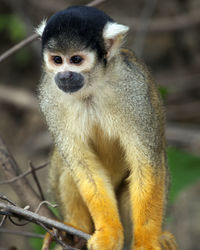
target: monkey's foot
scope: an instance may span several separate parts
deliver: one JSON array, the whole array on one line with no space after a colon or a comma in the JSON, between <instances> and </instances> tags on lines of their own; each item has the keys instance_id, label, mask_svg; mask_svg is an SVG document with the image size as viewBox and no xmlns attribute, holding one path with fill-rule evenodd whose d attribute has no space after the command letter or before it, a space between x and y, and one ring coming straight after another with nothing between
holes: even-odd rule
<instances>
[{"instance_id":1,"label":"monkey's foot","mask_svg":"<svg viewBox=\"0 0 200 250\"><path fill-rule=\"evenodd\" d=\"M83 249L84 246L86 246L86 240L78 237L79 236L69 235L71 234L61 233L60 231L59 235L62 239L63 243L67 243L66 244L76 248L79 249ZM49 250L50 248L51 242L54 241L53 237L47 232L45 235L43 243L42 250ZM68 223L67 225L69 225Z\"/></svg>"},{"instance_id":2,"label":"monkey's foot","mask_svg":"<svg viewBox=\"0 0 200 250\"><path fill-rule=\"evenodd\" d=\"M104 229L96 230L95 232L89 240L87 246L89 250L121 250L123 246L123 238L124 238L122 230L119 228L118 228L114 230L106 229L105 231Z\"/></svg>"},{"instance_id":3,"label":"monkey's foot","mask_svg":"<svg viewBox=\"0 0 200 250\"><path fill-rule=\"evenodd\" d=\"M135 250L175 250L179 249L177 247L176 241L174 237L171 233L167 232L163 232L159 238L159 240L157 241L151 242L150 240L146 241L146 243L139 246L135 245L130 249Z\"/></svg>"},{"instance_id":4,"label":"monkey's foot","mask_svg":"<svg viewBox=\"0 0 200 250\"><path fill-rule=\"evenodd\" d=\"M150 244L147 246L138 246L140 247L136 246L132 247L131 250L162 250L161 246L160 246L158 242L158 244L154 243L156 244Z\"/></svg>"},{"instance_id":5,"label":"monkey's foot","mask_svg":"<svg viewBox=\"0 0 200 250\"><path fill-rule=\"evenodd\" d=\"M171 233L167 232L163 232L161 235L159 240L162 247L162 249L167 250L176 250L178 249L177 244L175 238Z\"/></svg>"}]
</instances>

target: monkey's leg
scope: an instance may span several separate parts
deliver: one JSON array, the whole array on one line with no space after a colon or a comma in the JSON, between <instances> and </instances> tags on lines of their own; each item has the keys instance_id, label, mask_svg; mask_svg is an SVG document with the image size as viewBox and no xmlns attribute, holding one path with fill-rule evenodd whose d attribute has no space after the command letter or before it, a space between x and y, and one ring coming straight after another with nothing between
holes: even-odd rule
<instances>
[{"instance_id":1,"label":"monkey's leg","mask_svg":"<svg viewBox=\"0 0 200 250\"><path fill-rule=\"evenodd\" d=\"M80 193L84 200L89 210L95 225L95 231L91 238L88 242L88 249L93 250L121 250L123 246L123 231L119 216L115 194L109 178L103 167L96 156L90 151L85 151L82 159L78 158L78 154L74 159L77 159L76 164L71 169L73 178L78 188Z\"/></svg>"},{"instance_id":2,"label":"monkey's leg","mask_svg":"<svg viewBox=\"0 0 200 250\"><path fill-rule=\"evenodd\" d=\"M56 148L55 148L51 158L51 166L49 176L49 180L52 192L56 199L58 203L60 208L64 223L75 228L83 231L87 233L92 234L94 230L92 220L88 210L82 198L79 193L77 188L72 178L69 173L68 169L65 162L64 162ZM50 244L52 240L51 234L46 233L43 246L43 250L49 249ZM81 244L81 245L85 244L84 240L83 242L76 242L75 248L76 246Z\"/></svg>"},{"instance_id":3,"label":"monkey's leg","mask_svg":"<svg viewBox=\"0 0 200 250\"><path fill-rule=\"evenodd\" d=\"M132 234L133 224L131 218L131 212L130 197L128 181L124 180L120 185L118 188L117 193L118 206L119 208L120 218L123 226L124 232L124 246L123 250L130 250L131 245L133 236Z\"/></svg>"},{"instance_id":4,"label":"monkey's leg","mask_svg":"<svg viewBox=\"0 0 200 250\"><path fill-rule=\"evenodd\" d=\"M52 193L55 197L59 205L60 211L61 209L61 214L65 223L70 225L87 233L91 234L93 231L93 226L91 217L87 208L81 196L73 179L70 174L68 167L60 155L57 149L55 147L51 160L51 166L49 176Z\"/></svg>"},{"instance_id":5,"label":"monkey's leg","mask_svg":"<svg viewBox=\"0 0 200 250\"><path fill-rule=\"evenodd\" d=\"M148 162L141 158L137 160L135 156L134 162L131 163L133 167L132 172L130 176L130 194L132 206L132 215L134 227L134 242L131 249L146 250L161 250L163 246L163 248L169 250L173 250L177 249L176 245L175 240L172 234L166 232L162 233L162 226L164 211L166 191L166 171L165 166L153 166Z\"/></svg>"},{"instance_id":6,"label":"monkey's leg","mask_svg":"<svg viewBox=\"0 0 200 250\"><path fill-rule=\"evenodd\" d=\"M66 170L61 176L59 183L60 196L59 197L60 201L59 202L61 205L61 212L63 216L64 222L73 226L76 228L81 230L89 234L92 234L94 230L91 216L90 215L88 209L85 204L74 182L74 181L68 171Z\"/></svg>"}]
</instances>

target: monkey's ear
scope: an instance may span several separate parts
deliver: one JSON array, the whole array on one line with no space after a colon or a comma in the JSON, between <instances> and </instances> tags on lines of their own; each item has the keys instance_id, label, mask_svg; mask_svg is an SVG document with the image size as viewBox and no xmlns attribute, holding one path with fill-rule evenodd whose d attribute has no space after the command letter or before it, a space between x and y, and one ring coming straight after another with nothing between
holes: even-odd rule
<instances>
[{"instance_id":1,"label":"monkey's ear","mask_svg":"<svg viewBox=\"0 0 200 250\"><path fill-rule=\"evenodd\" d=\"M36 34L37 33L41 38L46 25L46 21L47 22L45 18L43 21L42 19L42 21L35 30Z\"/></svg>"},{"instance_id":2,"label":"monkey's ear","mask_svg":"<svg viewBox=\"0 0 200 250\"><path fill-rule=\"evenodd\" d=\"M129 27L124 25L118 24L114 22L108 22L105 26L103 30L103 37L104 39L107 52L107 54L106 56L108 60L112 58L117 52L121 46L127 33L129 29Z\"/></svg>"}]
</instances>

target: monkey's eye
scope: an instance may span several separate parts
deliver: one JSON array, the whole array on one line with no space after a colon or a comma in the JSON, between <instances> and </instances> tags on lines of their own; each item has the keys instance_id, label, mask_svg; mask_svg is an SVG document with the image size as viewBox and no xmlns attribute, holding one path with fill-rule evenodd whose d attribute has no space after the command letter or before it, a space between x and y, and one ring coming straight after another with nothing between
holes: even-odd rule
<instances>
[{"instance_id":1,"label":"monkey's eye","mask_svg":"<svg viewBox=\"0 0 200 250\"><path fill-rule=\"evenodd\" d=\"M70 63L73 64L79 64L83 61L83 57L82 57L78 55L75 55L70 58Z\"/></svg>"},{"instance_id":2,"label":"monkey's eye","mask_svg":"<svg viewBox=\"0 0 200 250\"><path fill-rule=\"evenodd\" d=\"M58 56L53 56L52 58L55 64L62 64L63 62L62 57Z\"/></svg>"}]
</instances>

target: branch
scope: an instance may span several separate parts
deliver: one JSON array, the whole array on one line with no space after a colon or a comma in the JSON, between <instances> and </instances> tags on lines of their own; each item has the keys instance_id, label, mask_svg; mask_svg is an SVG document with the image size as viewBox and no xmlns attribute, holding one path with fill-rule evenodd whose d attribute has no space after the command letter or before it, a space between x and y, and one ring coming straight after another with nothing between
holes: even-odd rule
<instances>
[{"instance_id":1,"label":"branch","mask_svg":"<svg viewBox=\"0 0 200 250\"><path fill-rule=\"evenodd\" d=\"M192 11L192 12L188 14L184 14L172 17L160 18L154 18L149 24L149 32L168 32L189 28L199 24L200 22L200 17L198 9L197 11ZM21 42L10 49L8 50L0 56L0 62L1 62L7 58L20 49L37 39L40 36L37 34L33 34ZM143 21L139 20L138 18L128 17L129 18L124 17L122 18L117 20L123 23L127 23L133 30L138 30L142 31L144 24L143 26ZM95 6L107 0L95 0L87 4L87 6Z\"/></svg>"},{"instance_id":2,"label":"branch","mask_svg":"<svg viewBox=\"0 0 200 250\"><path fill-rule=\"evenodd\" d=\"M195 26L200 24L200 10L194 10L196 11L191 11L187 14L182 14L174 16L166 17L161 17L153 18L149 24L149 32L167 32L178 31L188 29ZM141 26L143 26L141 22L138 18L130 17L119 17L117 21L122 22L129 25L131 29L136 30L140 29Z\"/></svg>"},{"instance_id":3,"label":"branch","mask_svg":"<svg viewBox=\"0 0 200 250\"><path fill-rule=\"evenodd\" d=\"M78 237L78 241L74 243L76 247L82 241L80 237L84 239L89 237L89 235L82 232L73 228L56 221L57 219L53 214L46 205L41 207L41 205L48 202L42 202L41 200L32 188L25 178L18 178L22 174L16 162L6 147L1 138L0 139L0 167L3 171L6 177L10 179L17 177L18 179L14 182L11 183L12 187L19 197L23 203L28 204L32 211L39 210L38 214L31 212L26 209L18 208L14 203L7 205L4 203L0 203L0 214L2 214L9 217L12 216L23 218L28 221L32 221L36 223L36 220L39 219L38 221L49 228L57 228L66 232L71 233ZM11 203L9 199L4 196L0 196L5 200ZM67 240L71 236L66 235ZM67 247L67 249L74 249L71 247ZM4 218L3 222L6 220Z\"/></svg>"},{"instance_id":4,"label":"branch","mask_svg":"<svg viewBox=\"0 0 200 250\"><path fill-rule=\"evenodd\" d=\"M38 37L39 39L39 35L38 34L34 34L30 36L16 45L14 46L10 49L3 53L0 57L0 62L1 62L8 57L16 52L22 48L26 46L30 43L37 39Z\"/></svg>"},{"instance_id":5,"label":"branch","mask_svg":"<svg viewBox=\"0 0 200 250\"><path fill-rule=\"evenodd\" d=\"M50 236L51 234L52 239L53 239L62 246L62 249L65 250L65 249L68 250L79 250L76 248L74 248L70 246L65 244L60 238L58 234L58 229L57 231L54 227L52 231L47 228L46 226L39 222L37 223L45 230L49 233ZM51 239L50 242L48 240L48 245L47 245L44 246L44 244L42 249L49 249L50 245L49 243L51 243Z\"/></svg>"},{"instance_id":6,"label":"branch","mask_svg":"<svg viewBox=\"0 0 200 250\"><path fill-rule=\"evenodd\" d=\"M2 202L0 202L0 214L10 216L21 218L31 222L33 222L37 224L39 222L43 224L50 229L57 228L55 229L61 230L68 233L82 238L86 240L90 239L90 235L79 230L73 228L62 223L40 215L30 211L21 208L17 206L14 206L10 204L6 204Z\"/></svg>"},{"instance_id":7,"label":"branch","mask_svg":"<svg viewBox=\"0 0 200 250\"><path fill-rule=\"evenodd\" d=\"M34 34L28 37L22 41L5 52L0 56L0 63L7 58L16 52L29 44L35 40L39 38L39 35L35 33ZM95 6L107 0L95 0L87 4L87 6Z\"/></svg>"},{"instance_id":8,"label":"branch","mask_svg":"<svg viewBox=\"0 0 200 250\"><path fill-rule=\"evenodd\" d=\"M31 168L29 169L23 173L19 175L8 180L0 181L0 185L6 184L10 184L15 182L20 179L23 178L28 175L32 173L33 170ZM34 172L35 171L42 169L48 165L48 163L46 163L42 165L34 168Z\"/></svg>"},{"instance_id":9,"label":"branch","mask_svg":"<svg viewBox=\"0 0 200 250\"><path fill-rule=\"evenodd\" d=\"M41 205L42 207L45 203L46 204L54 208L58 207L58 205L56 204L52 204L48 201L43 200L39 205L35 212L36 213L38 213L39 209L40 211Z\"/></svg>"},{"instance_id":10,"label":"branch","mask_svg":"<svg viewBox=\"0 0 200 250\"><path fill-rule=\"evenodd\" d=\"M16 193L23 203L27 205L27 204L30 205L32 211L35 211L41 202L41 200L39 197L30 185L25 178L21 178L16 181L11 183L11 185ZM18 178L20 174L21 176L21 171L18 166L16 162L6 147L2 139L0 137L0 166L1 172L3 172L6 178L9 179ZM56 218L50 210L45 206L44 206L40 209L39 214L44 215L50 218L55 219L57 219Z\"/></svg>"},{"instance_id":11,"label":"branch","mask_svg":"<svg viewBox=\"0 0 200 250\"><path fill-rule=\"evenodd\" d=\"M33 165L31 161L29 163L31 169L31 173L38 189L40 196L40 197L44 202L45 198L41 187L39 180L38 180L36 172L37 170ZM46 165L47 167L47 164Z\"/></svg>"},{"instance_id":12,"label":"branch","mask_svg":"<svg viewBox=\"0 0 200 250\"><path fill-rule=\"evenodd\" d=\"M157 5L157 0L150 0L152 1L146 0L145 3L145 5L143 9L139 21L140 19L140 25L141 25L137 31L135 39L134 48L134 50L139 57L141 58L144 47L145 39L149 29L150 21L153 15L153 11L154 12Z\"/></svg>"},{"instance_id":13,"label":"branch","mask_svg":"<svg viewBox=\"0 0 200 250\"><path fill-rule=\"evenodd\" d=\"M107 0L95 0L91 2L86 5L87 6L92 6L90 7L95 6L96 6L106 1Z\"/></svg>"}]
</instances>

